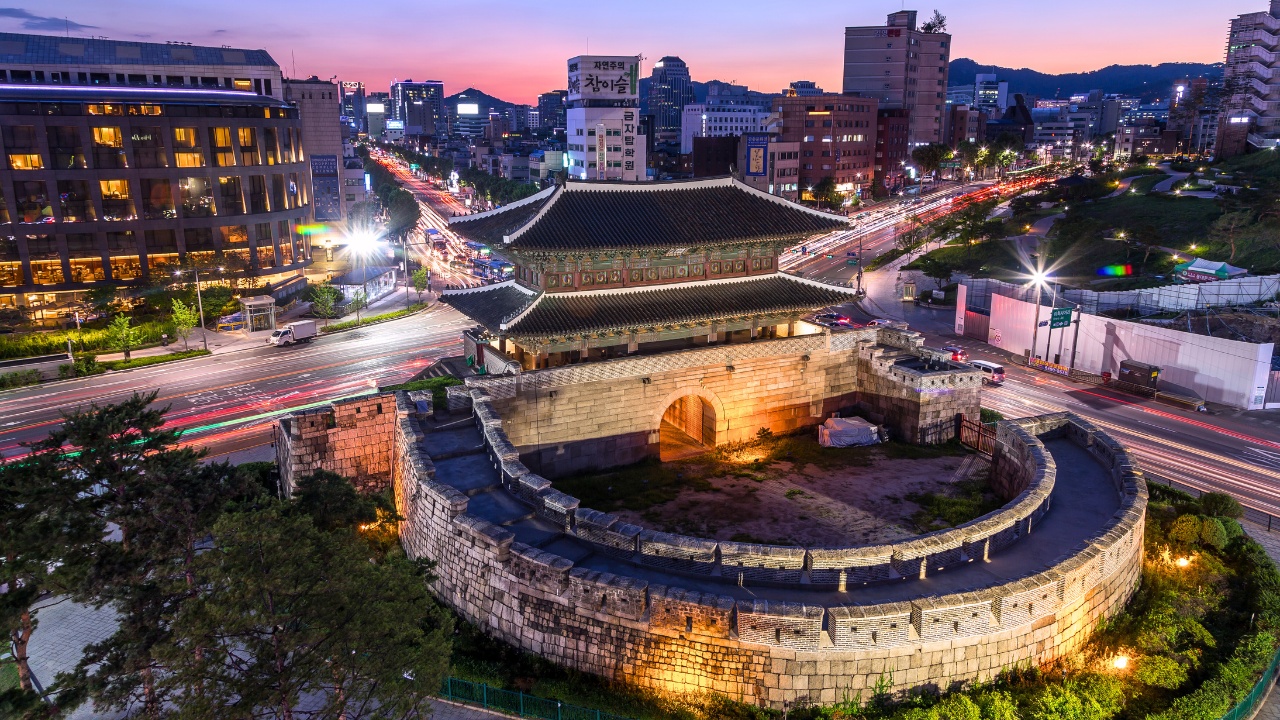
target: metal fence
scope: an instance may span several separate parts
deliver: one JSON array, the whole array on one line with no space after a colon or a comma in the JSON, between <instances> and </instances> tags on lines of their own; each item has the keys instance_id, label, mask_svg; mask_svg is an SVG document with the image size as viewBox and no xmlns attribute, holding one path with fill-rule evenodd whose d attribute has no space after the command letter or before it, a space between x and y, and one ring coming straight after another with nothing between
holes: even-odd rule
<instances>
[{"instance_id":1,"label":"metal fence","mask_svg":"<svg viewBox=\"0 0 1280 720\"><path fill-rule=\"evenodd\" d=\"M1244 502L1240 502L1244 512L1243 519L1264 527L1268 532L1275 531L1280 531L1280 518L1262 510L1252 507ZM1145 478L1150 482L1166 486L1190 494L1197 499L1206 491L1159 475L1144 471Z\"/></svg>"},{"instance_id":2,"label":"metal fence","mask_svg":"<svg viewBox=\"0 0 1280 720\"><path fill-rule=\"evenodd\" d=\"M446 700L473 705L495 711L528 718L537 718L543 720L631 720L627 717L529 695L522 692L505 690L448 676L442 683L440 696Z\"/></svg>"},{"instance_id":3,"label":"metal fence","mask_svg":"<svg viewBox=\"0 0 1280 720\"><path fill-rule=\"evenodd\" d=\"M1271 685L1275 682L1277 670L1280 665L1280 652L1277 652L1261 678L1246 697L1228 712L1222 716L1221 720L1249 720L1266 699Z\"/></svg>"}]
</instances>

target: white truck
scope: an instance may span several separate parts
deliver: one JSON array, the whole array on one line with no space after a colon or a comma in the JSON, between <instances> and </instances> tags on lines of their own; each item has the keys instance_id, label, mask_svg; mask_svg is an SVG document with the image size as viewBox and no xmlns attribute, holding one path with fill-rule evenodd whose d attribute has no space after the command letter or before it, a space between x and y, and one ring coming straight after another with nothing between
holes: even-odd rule
<instances>
[{"instance_id":1,"label":"white truck","mask_svg":"<svg viewBox=\"0 0 1280 720\"><path fill-rule=\"evenodd\" d=\"M292 322L274 331L266 342L273 345L284 346L299 342L309 342L317 333L315 320L304 320Z\"/></svg>"}]
</instances>

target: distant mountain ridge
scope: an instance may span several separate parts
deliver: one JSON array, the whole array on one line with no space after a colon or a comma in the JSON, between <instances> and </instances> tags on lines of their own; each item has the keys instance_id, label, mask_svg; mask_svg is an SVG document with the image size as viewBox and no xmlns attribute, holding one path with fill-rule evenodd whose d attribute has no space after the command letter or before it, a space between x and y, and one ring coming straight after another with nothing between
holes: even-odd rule
<instances>
[{"instance_id":1,"label":"distant mountain ridge","mask_svg":"<svg viewBox=\"0 0 1280 720\"><path fill-rule=\"evenodd\" d=\"M968 58L958 58L950 63L950 86L972 85L977 73L994 73L999 80L1009 82L1010 93L1022 93L1043 98L1065 98L1073 94L1102 88L1105 92L1141 97L1145 100L1168 97L1176 81L1189 78L1205 77L1213 79L1222 77L1222 64L1184 63L1164 63L1157 65L1114 65L1090 72L1058 74L1043 73L1027 68L1014 69L982 64Z\"/></svg>"},{"instance_id":2,"label":"distant mountain ridge","mask_svg":"<svg viewBox=\"0 0 1280 720\"><path fill-rule=\"evenodd\" d=\"M518 104L500 99L475 88L470 87L460 92L448 96L443 100L446 108L454 106L458 100L465 98L465 102L475 102L482 113L491 110L501 113Z\"/></svg>"}]
</instances>

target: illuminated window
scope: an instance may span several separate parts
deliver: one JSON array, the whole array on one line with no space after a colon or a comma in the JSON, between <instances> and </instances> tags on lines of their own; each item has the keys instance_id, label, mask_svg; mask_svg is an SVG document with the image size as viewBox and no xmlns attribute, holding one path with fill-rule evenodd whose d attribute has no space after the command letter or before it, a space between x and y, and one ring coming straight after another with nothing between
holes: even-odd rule
<instances>
[{"instance_id":1,"label":"illuminated window","mask_svg":"<svg viewBox=\"0 0 1280 720\"><path fill-rule=\"evenodd\" d=\"M215 210L211 184L208 178L200 177L179 178L182 206L182 214L184 218L205 217L216 215Z\"/></svg>"},{"instance_id":2,"label":"illuminated window","mask_svg":"<svg viewBox=\"0 0 1280 720\"><path fill-rule=\"evenodd\" d=\"M205 167L205 159L202 152L189 152L175 151L175 157L176 167L182 168L201 167Z\"/></svg>"},{"instance_id":3,"label":"illuminated window","mask_svg":"<svg viewBox=\"0 0 1280 720\"><path fill-rule=\"evenodd\" d=\"M120 128L116 127L94 127L92 129L94 144L98 146L105 147L119 148L123 146L123 137Z\"/></svg>"},{"instance_id":4,"label":"illuminated window","mask_svg":"<svg viewBox=\"0 0 1280 720\"><path fill-rule=\"evenodd\" d=\"M234 153L231 146L231 132L229 127L214 127L209 129L213 165L217 167L230 167L236 164Z\"/></svg>"},{"instance_id":5,"label":"illuminated window","mask_svg":"<svg viewBox=\"0 0 1280 720\"><path fill-rule=\"evenodd\" d=\"M251 91L253 87L252 81L248 79L233 79L233 88L242 91Z\"/></svg>"},{"instance_id":6,"label":"illuminated window","mask_svg":"<svg viewBox=\"0 0 1280 720\"><path fill-rule=\"evenodd\" d=\"M109 221L121 221L137 219L130 188L127 180L120 179L116 180L99 180L102 195L103 209L103 219Z\"/></svg>"},{"instance_id":7,"label":"illuminated window","mask_svg":"<svg viewBox=\"0 0 1280 720\"><path fill-rule=\"evenodd\" d=\"M44 168L43 158L38 153L18 153L9 155L9 163L12 170L39 170Z\"/></svg>"},{"instance_id":8,"label":"illuminated window","mask_svg":"<svg viewBox=\"0 0 1280 720\"><path fill-rule=\"evenodd\" d=\"M161 105L144 104L142 105L133 105L129 106L129 114L132 115L159 116L163 114Z\"/></svg>"},{"instance_id":9,"label":"illuminated window","mask_svg":"<svg viewBox=\"0 0 1280 720\"><path fill-rule=\"evenodd\" d=\"M46 285L66 283L61 260L31 260L30 262L33 284Z\"/></svg>"},{"instance_id":10,"label":"illuminated window","mask_svg":"<svg viewBox=\"0 0 1280 720\"><path fill-rule=\"evenodd\" d=\"M88 106L90 115L124 115L123 106L118 104L91 104Z\"/></svg>"},{"instance_id":11,"label":"illuminated window","mask_svg":"<svg viewBox=\"0 0 1280 720\"><path fill-rule=\"evenodd\" d=\"M174 144L176 148L192 149L197 147L197 134L195 128L184 127L174 128Z\"/></svg>"}]
</instances>

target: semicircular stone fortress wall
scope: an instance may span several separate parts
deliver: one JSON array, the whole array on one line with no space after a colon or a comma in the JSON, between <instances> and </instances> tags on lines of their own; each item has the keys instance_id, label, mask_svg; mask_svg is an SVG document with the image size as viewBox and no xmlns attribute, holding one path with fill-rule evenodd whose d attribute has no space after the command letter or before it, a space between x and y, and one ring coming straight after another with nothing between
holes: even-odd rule
<instances>
[{"instance_id":1,"label":"semicircular stone fortress wall","mask_svg":"<svg viewBox=\"0 0 1280 720\"><path fill-rule=\"evenodd\" d=\"M1048 662L1080 647L1098 621L1121 610L1140 581L1147 486L1123 447L1087 421L1065 413L1000 423L993 462L994 482L1009 501L1005 508L964 526L890 545L840 548L806 548L752 545L669 535L622 523L615 517L583 507L523 464L490 390L499 392L510 379L496 378L453 391L450 404L459 412L441 427L425 393L371 395L288 416L276 426L277 453L286 488L298 474L324 468L357 475L364 490L392 484L401 517L401 541L409 556L436 561L435 595L495 637L564 665L665 692L716 692L744 701L777 707L801 700L826 704L880 686L895 691L988 679L1009 667ZM1038 529L1067 518L1055 500L1073 489L1087 469L1094 473L1097 489L1115 488L1115 494L1076 544L1056 549ZM565 542L577 543L608 563L569 560L554 542L520 542L517 524L536 523ZM998 577L991 570L1028 547L1046 557L1028 572ZM1071 462L1094 467L1060 469L1046 446L1072 445ZM529 520L493 522L495 502L518 508L507 516ZM870 601L879 590L900 589L893 602ZM989 580L958 588L954 579L977 575ZM449 432L469 439L449 445L438 439ZM950 393L951 378L937 388Z\"/></svg>"},{"instance_id":2,"label":"semicircular stone fortress wall","mask_svg":"<svg viewBox=\"0 0 1280 720\"><path fill-rule=\"evenodd\" d=\"M399 394L391 465L403 545L410 556L437 561L433 592L471 622L507 642L567 666L665 692L717 692L739 700L778 707L801 700L828 703L886 682L893 691L987 679L1010 667L1048 662L1080 647L1100 619L1114 615L1126 604L1140 580L1147 487L1123 447L1087 421L1065 414L1000 423L995 478L1018 496L1004 509L966 527L979 545L952 534L947 540L923 538L888 547L884 570L905 582L928 582L909 574L934 567L933 560L980 561L991 539L1005 535L1018 542L1036 542L1034 522L1049 508L1040 493L1055 481L1056 468L1041 439L1066 436L1103 468L1119 494L1119 508L1089 540L1029 575L965 591L931 595L926 584L915 599L885 604L813 603L735 599L729 595L681 588L681 573L697 572L699 564L722 564L736 554L753 557L775 585L786 586L788 568L809 574L833 567L849 571L848 552L833 563L822 550L752 547L670 536L610 523L523 467L484 391L473 391L472 419L483 434L487 457L507 490L531 506L535 514L604 551L614 546L620 555L644 555L644 542L651 542L655 559L667 555L672 583L660 584L628 575L579 567L566 558L517 541L511 531L469 512L469 495L437 480L435 463L423 447L427 399Z\"/></svg>"}]
</instances>

